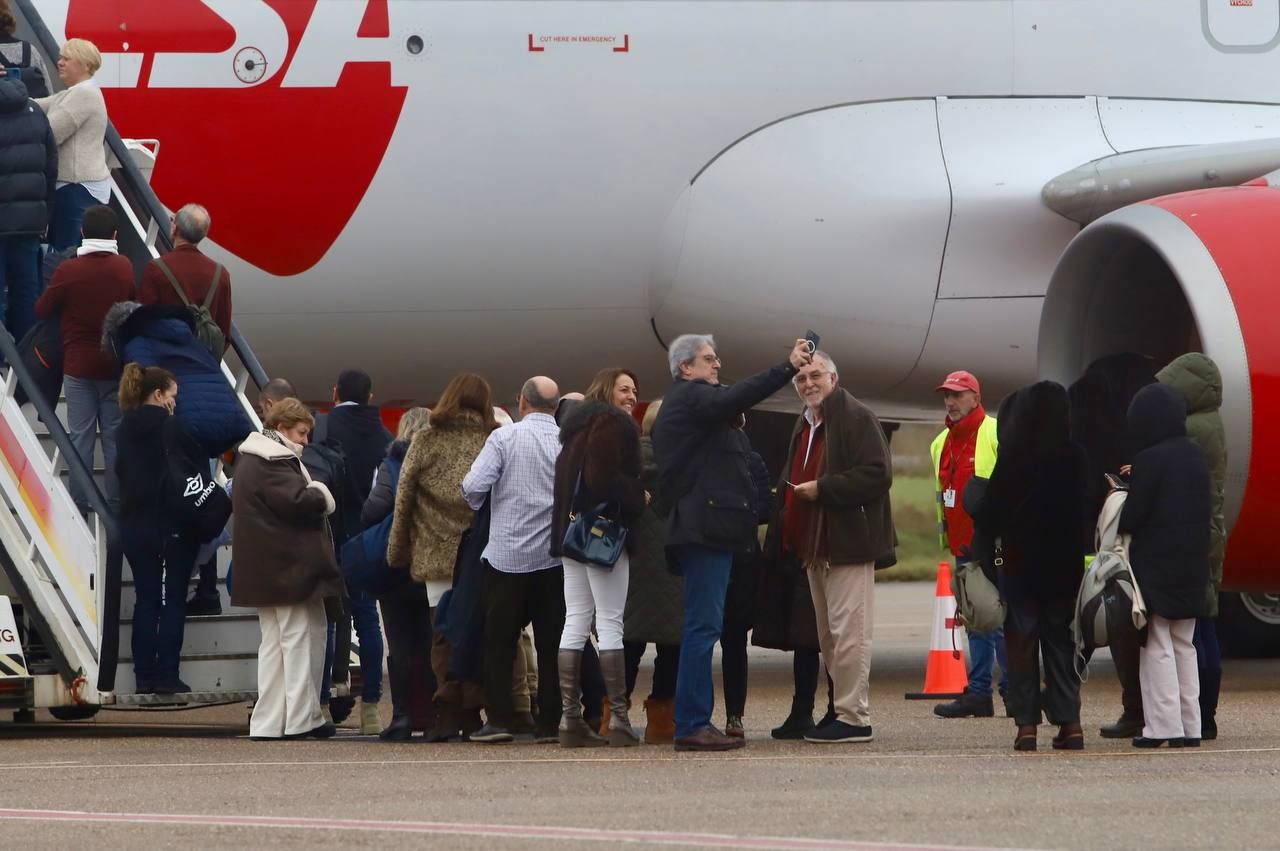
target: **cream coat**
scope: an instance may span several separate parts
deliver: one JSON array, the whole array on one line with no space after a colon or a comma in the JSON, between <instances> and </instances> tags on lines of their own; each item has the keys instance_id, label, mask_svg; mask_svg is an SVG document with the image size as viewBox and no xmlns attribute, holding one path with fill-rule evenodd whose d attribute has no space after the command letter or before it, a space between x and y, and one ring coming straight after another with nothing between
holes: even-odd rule
<instances>
[{"instance_id":1,"label":"cream coat","mask_svg":"<svg viewBox=\"0 0 1280 851\"><path fill-rule=\"evenodd\" d=\"M80 183L107 179L110 175L105 154L104 141L107 124L107 112L102 92L94 82L86 82L34 101L47 113L58 148L58 182Z\"/></svg>"}]
</instances>

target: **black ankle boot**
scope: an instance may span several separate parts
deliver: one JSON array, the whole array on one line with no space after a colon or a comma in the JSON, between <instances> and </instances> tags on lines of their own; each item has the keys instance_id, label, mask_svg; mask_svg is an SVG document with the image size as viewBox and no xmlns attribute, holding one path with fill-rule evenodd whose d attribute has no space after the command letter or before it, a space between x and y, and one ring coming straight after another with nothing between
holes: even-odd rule
<instances>
[{"instance_id":1,"label":"black ankle boot","mask_svg":"<svg viewBox=\"0 0 1280 851\"><path fill-rule=\"evenodd\" d=\"M389 725L379 734L379 738L383 741L401 742L410 740L413 732L411 718L407 715L393 716Z\"/></svg>"}]
</instances>

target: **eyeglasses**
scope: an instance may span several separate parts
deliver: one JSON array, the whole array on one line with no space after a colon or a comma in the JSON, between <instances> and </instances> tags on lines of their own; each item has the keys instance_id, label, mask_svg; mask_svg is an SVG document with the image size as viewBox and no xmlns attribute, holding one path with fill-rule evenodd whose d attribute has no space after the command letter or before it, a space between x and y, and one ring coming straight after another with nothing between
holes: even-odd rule
<instances>
[{"instance_id":1,"label":"eyeglasses","mask_svg":"<svg viewBox=\"0 0 1280 851\"><path fill-rule=\"evenodd\" d=\"M717 365L721 363L720 359L715 355L704 355L699 358L699 360L710 365Z\"/></svg>"},{"instance_id":2,"label":"eyeglasses","mask_svg":"<svg viewBox=\"0 0 1280 851\"><path fill-rule=\"evenodd\" d=\"M799 374L792 380L797 387L808 383L818 383L822 377L831 374L827 371L816 371L806 374Z\"/></svg>"}]
</instances>

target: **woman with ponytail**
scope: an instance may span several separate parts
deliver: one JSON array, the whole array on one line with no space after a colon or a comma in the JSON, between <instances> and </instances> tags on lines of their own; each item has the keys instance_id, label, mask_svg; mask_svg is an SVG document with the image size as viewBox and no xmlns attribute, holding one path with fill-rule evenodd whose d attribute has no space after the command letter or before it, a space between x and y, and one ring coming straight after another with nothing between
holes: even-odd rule
<instances>
[{"instance_id":1,"label":"woman with ponytail","mask_svg":"<svg viewBox=\"0 0 1280 851\"><path fill-rule=\"evenodd\" d=\"M179 677L179 660L184 634L187 589L199 545L189 534L180 531L170 515L162 492L171 452L181 452L194 464L208 465L199 446L173 415L179 387L173 374L161 368L126 364L119 382L119 406L123 413L117 436L116 470L120 487L122 544L134 578L136 598L132 631L132 651L137 693L176 694L192 691Z\"/></svg>"}]
</instances>

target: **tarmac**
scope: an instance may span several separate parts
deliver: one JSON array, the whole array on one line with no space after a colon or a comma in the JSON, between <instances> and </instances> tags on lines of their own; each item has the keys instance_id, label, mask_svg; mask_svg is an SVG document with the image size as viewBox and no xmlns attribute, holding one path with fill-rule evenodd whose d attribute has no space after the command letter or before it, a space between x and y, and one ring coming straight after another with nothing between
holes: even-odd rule
<instances>
[{"instance_id":1,"label":"tarmac","mask_svg":"<svg viewBox=\"0 0 1280 851\"><path fill-rule=\"evenodd\" d=\"M788 654L752 649L745 749L726 754L677 754L668 746L567 751L552 745L386 744L344 728L333 741L258 743L247 740L247 705L177 712L103 711L90 723L59 723L41 715L33 725L0 724L0 835L6 848L261 848L488 848L543 849L573 847L820 849L1004 848L1275 848L1280 846L1280 719L1275 710L1280 660L1229 660L1218 719L1221 738L1194 750L1137 751L1126 742L1100 739L1096 729L1118 715L1119 693L1109 658L1100 654L1083 689L1086 750L1072 753L1050 751L1051 727L1042 727L1037 753L1013 753L1014 723L1008 718L943 720L932 717L932 703L902 699L922 686L933 604L931 584L878 584L872 686L873 743L846 746L773 741L767 731L787 714L792 686ZM647 694L648 659L637 692Z\"/></svg>"}]
</instances>

